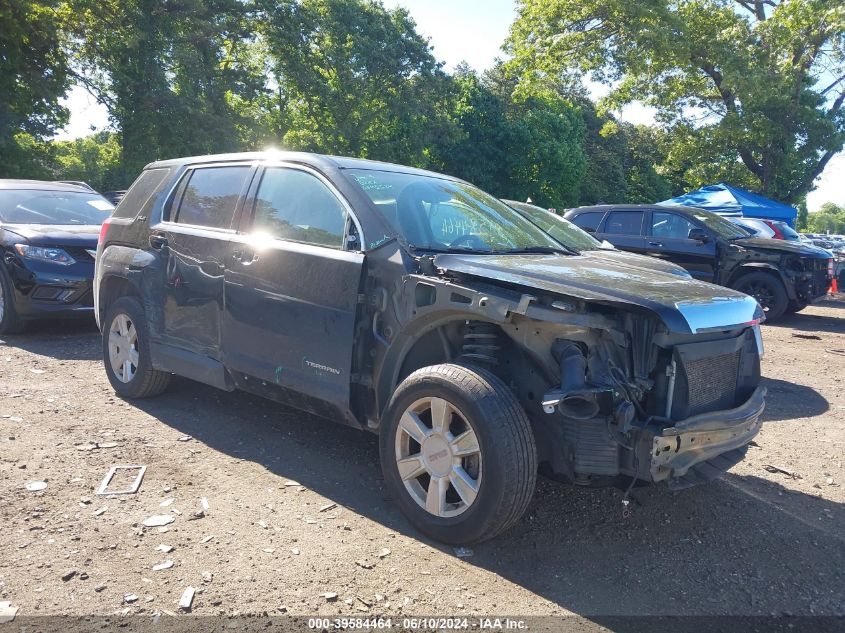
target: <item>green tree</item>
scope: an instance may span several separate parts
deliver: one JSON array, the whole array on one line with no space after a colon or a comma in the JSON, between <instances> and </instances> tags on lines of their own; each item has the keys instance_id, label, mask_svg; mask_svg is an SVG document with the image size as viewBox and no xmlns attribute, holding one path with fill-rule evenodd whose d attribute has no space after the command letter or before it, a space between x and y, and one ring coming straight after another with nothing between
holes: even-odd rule
<instances>
[{"instance_id":1,"label":"green tree","mask_svg":"<svg viewBox=\"0 0 845 633\"><path fill-rule=\"evenodd\" d=\"M753 188L776 199L793 202L811 189L814 180L845 140L845 7L841 1L821 0L569 0L521 0L507 45L514 58L512 63L526 82L579 78L585 72L612 87L606 105L616 106L636 99L657 107L659 120L674 134L668 162L689 167L684 176L692 186L723 179Z\"/></svg>"},{"instance_id":2,"label":"green tree","mask_svg":"<svg viewBox=\"0 0 845 633\"><path fill-rule=\"evenodd\" d=\"M465 66L458 68L454 80L454 93L451 106L451 118L456 130L451 134L441 136L430 150L436 168L448 173L463 178L500 197L521 200L528 198L540 205L555 207L571 206L577 203L579 188L587 163L584 147L585 126L579 110L568 100L552 90L541 90L514 94L514 84L497 68L481 77Z\"/></svg>"},{"instance_id":3,"label":"green tree","mask_svg":"<svg viewBox=\"0 0 845 633\"><path fill-rule=\"evenodd\" d=\"M808 221L808 228L810 232L817 233L826 233L841 234L845 233L845 208L830 202L823 204L820 210L809 214Z\"/></svg>"},{"instance_id":4,"label":"green tree","mask_svg":"<svg viewBox=\"0 0 845 633\"><path fill-rule=\"evenodd\" d=\"M286 148L328 152L415 164L426 164L425 152L438 115L437 103L446 96L445 78L430 51L427 40L416 32L414 23L405 9L388 10L374 0L257 0L262 11L259 18L278 89L281 120L276 127L283 133L282 143Z\"/></svg>"},{"instance_id":5,"label":"green tree","mask_svg":"<svg viewBox=\"0 0 845 633\"><path fill-rule=\"evenodd\" d=\"M252 25L246 4L236 0L72 0L74 11L76 65L79 69L77 76L108 108L115 127L120 133L124 182L130 182L146 162L159 158L234 150L241 147L239 125L243 120L234 108L235 95L246 95L247 100L262 88L254 78L242 72L237 60Z\"/></svg>"},{"instance_id":6,"label":"green tree","mask_svg":"<svg viewBox=\"0 0 845 633\"><path fill-rule=\"evenodd\" d=\"M68 67L63 45L61 23L66 10L63 3L56 0L0 0L0 177L42 175L48 157L48 148L42 143L67 121L68 112L59 103L68 85Z\"/></svg>"},{"instance_id":7,"label":"green tree","mask_svg":"<svg viewBox=\"0 0 845 633\"><path fill-rule=\"evenodd\" d=\"M118 133L103 131L81 138L68 141L53 141L52 162L53 178L59 179L84 181L99 191L119 189L126 186L121 167L121 147Z\"/></svg>"}]
</instances>

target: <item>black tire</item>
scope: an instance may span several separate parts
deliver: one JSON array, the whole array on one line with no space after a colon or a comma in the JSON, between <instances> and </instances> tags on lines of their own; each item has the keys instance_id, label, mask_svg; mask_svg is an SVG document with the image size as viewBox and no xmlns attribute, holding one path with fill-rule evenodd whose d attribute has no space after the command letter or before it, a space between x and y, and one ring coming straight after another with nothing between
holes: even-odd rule
<instances>
[{"instance_id":1,"label":"black tire","mask_svg":"<svg viewBox=\"0 0 845 633\"><path fill-rule=\"evenodd\" d=\"M767 320L772 321L778 319L786 312L789 302L788 296L782 281L773 274L765 272L752 272L742 276L734 283L733 288L754 297L764 310Z\"/></svg>"},{"instance_id":2,"label":"black tire","mask_svg":"<svg viewBox=\"0 0 845 633\"><path fill-rule=\"evenodd\" d=\"M806 308L809 304L802 302L790 300L786 309L785 314L792 314L797 313Z\"/></svg>"},{"instance_id":3,"label":"black tire","mask_svg":"<svg viewBox=\"0 0 845 633\"><path fill-rule=\"evenodd\" d=\"M439 541L454 545L468 545L492 538L509 528L524 514L533 495L537 473L536 448L530 422L514 395L502 381L488 371L476 367L452 364L441 364L420 369L406 378L395 391L383 418L380 433L380 457L385 482L389 492L409 521L421 532ZM475 434L480 452L481 475L475 500L460 515L449 517L438 516L425 510L412 496L399 474L397 463L397 436L400 421L406 410L419 400L427 398L443 398L456 408ZM449 488L450 493L457 494L457 489Z\"/></svg>"},{"instance_id":4,"label":"black tire","mask_svg":"<svg viewBox=\"0 0 845 633\"><path fill-rule=\"evenodd\" d=\"M116 393L121 397L127 399L148 398L158 395L164 391L170 382L171 374L153 369L151 362L147 322L142 306L136 297L122 297L113 302L109 307L102 323L102 344L104 364L107 376ZM109 338L112 324L119 315L125 315L134 327L137 334L138 363L134 374L128 382L122 381L116 374L110 361Z\"/></svg>"},{"instance_id":5,"label":"black tire","mask_svg":"<svg viewBox=\"0 0 845 633\"><path fill-rule=\"evenodd\" d=\"M3 309L0 319L0 334L15 334L23 332L27 325L26 321L20 318L15 307L14 293L11 280L2 263L0 263L0 293L2 293Z\"/></svg>"}]
</instances>

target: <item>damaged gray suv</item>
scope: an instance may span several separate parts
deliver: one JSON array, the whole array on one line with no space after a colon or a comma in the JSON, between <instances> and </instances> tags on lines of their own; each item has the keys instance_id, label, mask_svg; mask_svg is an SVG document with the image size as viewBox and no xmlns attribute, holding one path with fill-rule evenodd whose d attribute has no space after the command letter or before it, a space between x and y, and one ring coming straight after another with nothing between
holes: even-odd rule
<instances>
[{"instance_id":1,"label":"damaged gray suv","mask_svg":"<svg viewBox=\"0 0 845 633\"><path fill-rule=\"evenodd\" d=\"M760 384L760 307L748 296L593 248L557 241L507 205L462 180L411 168L355 159L285 152L197 157L157 162L147 166L101 231L96 260L95 295L106 373L117 394L126 398L150 397L163 391L174 373L226 390L240 389L378 434L384 482L403 513L421 532L449 544L468 544L492 538L516 522L530 503L538 472L585 486L630 486L639 480L680 488L715 478L742 459L759 428L765 393Z\"/></svg>"}]
</instances>

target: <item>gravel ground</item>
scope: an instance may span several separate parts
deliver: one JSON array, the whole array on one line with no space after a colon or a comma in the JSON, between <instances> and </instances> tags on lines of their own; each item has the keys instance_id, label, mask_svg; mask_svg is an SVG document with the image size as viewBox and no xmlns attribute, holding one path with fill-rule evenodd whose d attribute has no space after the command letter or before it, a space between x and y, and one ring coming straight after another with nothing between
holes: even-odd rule
<instances>
[{"instance_id":1,"label":"gravel ground","mask_svg":"<svg viewBox=\"0 0 845 633\"><path fill-rule=\"evenodd\" d=\"M770 395L764 426L746 460L716 483L676 493L657 487L634 490L633 517L622 519L620 491L580 489L541 480L529 512L515 528L464 558L414 532L386 496L379 472L376 437L239 393L225 393L180 378L158 399L130 404L115 397L101 368L99 336L91 324L44 324L23 336L7 337L0 352L0 599L20 608L18 615L97 614L175 612L185 588L195 587L194 614L400 615L404 614L515 615L578 614L588 616L685 614L692 615L845 615L845 481L844 458L845 356L827 350L845 350L845 295L764 329L764 372ZM107 497L93 494L112 464L146 464L146 473L138 494ZM145 527L143 522L156 514L171 517L169 526ZM28 491L27 482L47 482L43 491Z\"/></svg>"}]
</instances>

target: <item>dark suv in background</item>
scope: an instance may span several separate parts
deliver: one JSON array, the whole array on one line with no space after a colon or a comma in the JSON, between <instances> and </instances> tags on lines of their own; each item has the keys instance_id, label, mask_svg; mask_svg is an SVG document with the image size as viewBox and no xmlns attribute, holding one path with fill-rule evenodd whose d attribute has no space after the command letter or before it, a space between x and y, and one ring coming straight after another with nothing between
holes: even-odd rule
<instances>
[{"instance_id":1,"label":"dark suv in background","mask_svg":"<svg viewBox=\"0 0 845 633\"><path fill-rule=\"evenodd\" d=\"M667 260L683 266L697 279L729 287L753 296L765 310L767 319L774 320L788 312L797 312L827 293L833 277L833 255L822 249L791 241L756 238L746 230L712 212L690 207L651 205L601 205L571 209L564 216L574 224L621 249Z\"/></svg>"},{"instance_id":2,"label":"dark suv in background","mask_svg":"<svg viewBox=\"0 0 845 633\"><path fill-rule=\"evenodd\" d=\"M470 543L491 538L518 520L530 502L538 470L584 486L631 486L638 480L681 488L715 478L742 459L761 422L765 390L760 384L760 308L750 296L642 265L637 258L595 252L593 239L579 245L562 233L555 240L509 206L461 180L406 167L356 159L283 152L188 158L150 164L133 184L104 229L97 251L95 291L106 373L117 394L130 399L160 394L173 372L225 390L240 389L378 434L385 486L409 520L427 535L449 543Z\"/></svg>"}]
</instances>

